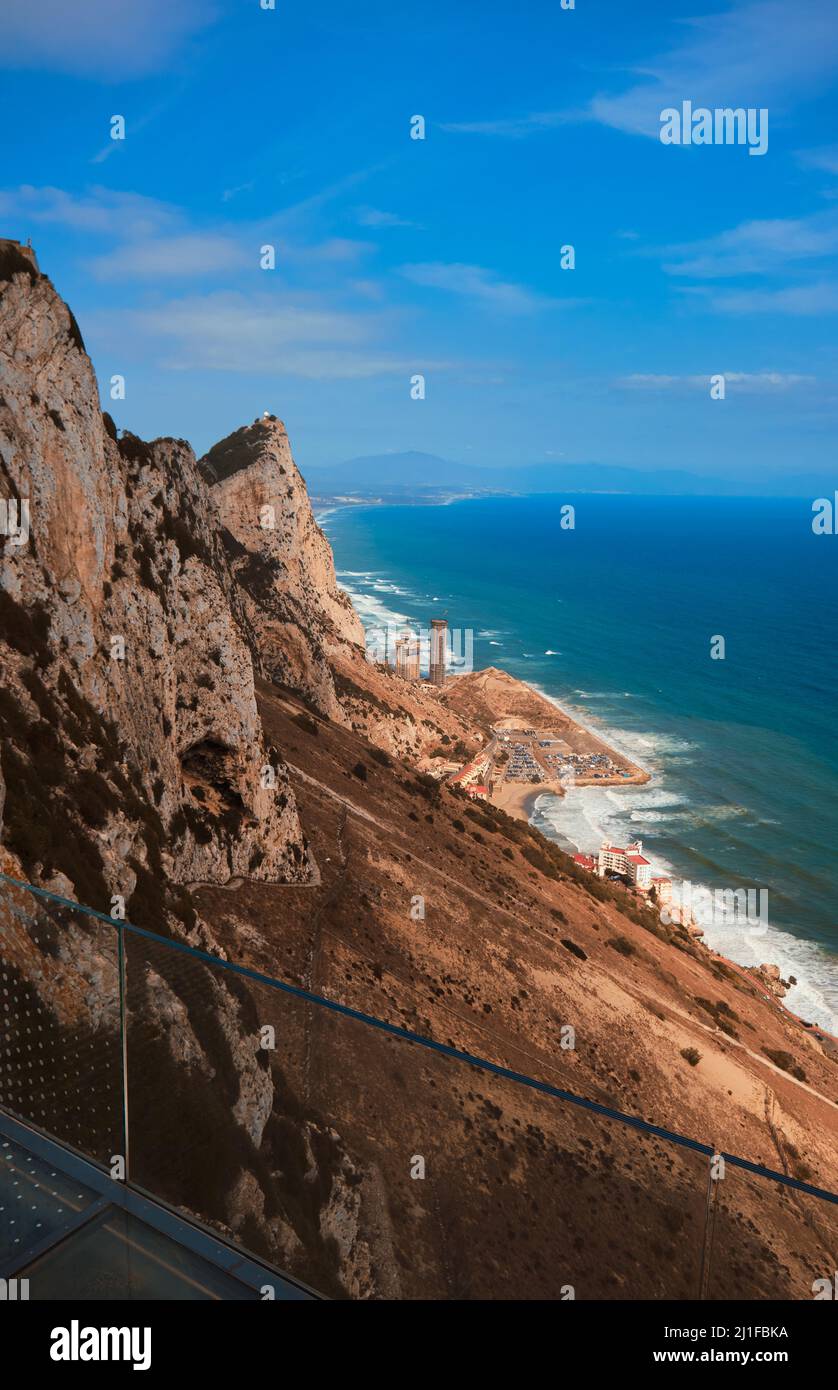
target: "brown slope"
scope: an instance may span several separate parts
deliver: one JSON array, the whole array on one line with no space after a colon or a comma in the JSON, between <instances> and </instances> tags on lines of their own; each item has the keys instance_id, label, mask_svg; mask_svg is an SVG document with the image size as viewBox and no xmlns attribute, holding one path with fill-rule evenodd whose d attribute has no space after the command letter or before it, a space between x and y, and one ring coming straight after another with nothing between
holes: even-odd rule
<instances>
[{"instance_id":1,"label":"brown slope","mask_svg":"<svg viewBox=\"0 0 838 1390\"><path fill-rule=\"evenodd\" d=\"M205 890L198 901L231 955L361 1010L774 1168L785 1168L831 1188L836 1186L836 1065L808 1033L746 982L677 932L669 934L622 893L599 885L602 901L575 879L572 863L529 828L428 786L404 765L385 766L363 737L306 715L295 699L262 687L259 700L266 729L285 747L301 818L323 872L322 885L304 890L243 884L233 892ZM577 1297L695 1297L705 1194L706 1160L505 1082L285 999L276 1007L286 1062L303 1097L340 1133L366 1171L376 1171L386 1195L401 1287L410 1294L557 1296L560 1283L577 1284ZM730 1169L720 1199L715 1276L718 1296L803 1297L830 1260L834 1210L812 1199L787 1197ZM771 1063L763 1050L790 1054L807 1079L797 1080ZM412 1157L424 1154L430 1173L423 1184L408 1177ZM575 1028L576 1050L561 1050L561 1028ZM425 898L425 921L410 917L411 900ZM680 1054L691 1047L702 1055L695 1068Z\"/></svg>"}]
</instances>

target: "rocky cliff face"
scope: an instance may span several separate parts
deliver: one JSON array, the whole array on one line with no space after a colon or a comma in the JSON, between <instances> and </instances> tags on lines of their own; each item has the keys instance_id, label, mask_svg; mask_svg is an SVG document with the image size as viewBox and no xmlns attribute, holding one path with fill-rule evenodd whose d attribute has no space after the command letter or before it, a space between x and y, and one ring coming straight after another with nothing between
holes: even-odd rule
<instances>
[{"instance_id":1,"label":"rocky cliff face","mask_svg":"<svg viewBox=\"0 0 838 1390\"><path fill-rule=\"evenodd\" d=\"M129 921L223 955L217 939L192 902L196 884L246 880L309 886L320 878L300 823L282 752L265 737L255 697L255 673L268 675L342 721L328 659L362 640L361 624L335 582L334 567L279 421L258 422L227 439L199 466L187 442L168 438L148 443L117 429L101 411L93 370L73 316L26 248L0 243L0 870L117 917L120 897ZM204 971L197 990L194 962L128 935L127 1024L135 1111L145 1116L134 1160L141 1179L182 1207L214 1220L272 1259L292 1263L303 1248L323 1262L318 1283L335 1291L372 1287L367 1246L357 1234L360 1177L335 1137L277 1088L282 1078L259 1047L259 1014L237 979ZM0 939L16 1000L29 999L48 1029L47 1071L57 1057L115 1044L119 1018L113 929L5 886L0 894ZM104 1161L114 1146L84 1107L63 1113L58 1099L46 1121L53 1132ZM13 1010L10 1025L12 1108L30 1115L26 1016ZM205 1136L208 1173L177 1171L178 1135ZM298 1203L298 1185L321 1195L323 1213Z\"/></svg>"},{"instance_id":2,"label":"rocky cliff face","mask_svg":"<svg viewBox=\"0 0 838 1390\"><path fill-rule=\"evenodd\" d=\"M216 445L200 462L201 473L210 486L223 525L232 539L229 548L233 573L247 596L247 628L255 661L264 677L302 692L322 713L343 723L346 719L336 694L329 662L338 650L363 644L363 627L346 594L337 588L332 552L313 516L305 485L294 462L285 426L271 415L240 429Z\"/></svg>"},{"instance_id":3,"label":"rocky cliff face","mask_svg":"<svg viewBox=\"0 0 838 1390\"><path fill-rule=\"evenodd\" d=\"M313 872L280 755L266 745L255 701L253 657L262 647L252 594L235 577L243 562L254 589L260 561L246 519L257 514L285 448L294 497L285 492L264 565L281 564L292 579L282 627L295 658L283 665L284 678L307 694L320 687L319 644L328 632L353 634L353 616L333 585L316 604L313 595L331 565L280 429L241 431L257 439L269 461L225 481L223 494L206 486L188 443L168 438L149 444L117 431L100 409L94 373L74 318L45 276L11 242L0 245L0 494L15 501L21 521L28 510L28 536L4 537L0 564L1 695L4 719L5 845L17 855L25 877L69 887L90 905L108 912L112 894L125 896L132 917L149 916L157 884L224 880L235 874L303 881ZM245 544L226 531L215 505L218 494Z\"/></svg>"}]
</instances>

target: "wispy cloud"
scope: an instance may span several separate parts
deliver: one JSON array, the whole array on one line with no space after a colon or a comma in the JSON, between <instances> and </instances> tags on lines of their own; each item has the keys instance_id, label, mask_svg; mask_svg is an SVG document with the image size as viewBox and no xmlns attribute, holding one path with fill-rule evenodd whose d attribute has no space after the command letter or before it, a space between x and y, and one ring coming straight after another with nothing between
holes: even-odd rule
<instances>
[{"instance_id":1,"label":"wispy cloud","mask_svg":"<svg viewBox=\"0 0 838 1390\"><path fill-rule=\"evenodd\" d=\"M222 202L226 203L231 201L241 193L251 191L255 186L255 179L227 189L222 192Z\"/></svg>"},{"instance_id":2,"label":"wispy cloud","mask_svg":"<svg viewBox=\"0 0 838 1390\"><path fill-rule=\"evenodd\" d=\"M820 282L816 284L786 287L779 289L742 290L712 295L708 301L711 308L719 312L733 315L770 314L809 317L838 313L838 282Z\"/></svg>"},{"instance_id":3,"label":"wispy cloud","mask_svg":"<svg viewBox=\"0 0 838 1390\"><path fill-rule=\"evenodd\" d=\"M23 185L16 189L0 191L0 215L37 224L56 224L78 232L117 236L131 235L137 238L155 235L176 225L180 219L179 210L165 203L139 194L119 192L95 185L84 193L72 194L56 187Z\"/></svg>"},{"instance_id":4,"label":"wispy cloud","mask_svg":"<svg viewBox=\"0 0 838 1390\"><path fill-rule=\"evenodd\" d=\"M638 81L619 95L598 95L590 104L589 115L597 121L624 131L658 137L660 129L660 110L666 107L679 106L685 98L700 106L770 106L798 96L808 97L828 81L838 66L838 9L833 0L797 0L792 10L785 0L746 0L724 12L686 21L687 39L636 73Z\"/></svg>"},{"instance_id":5,"label":"wispy cloud","mask_svg":"<svg viewBox=\"0 0 838 1390\"><path fill-rule=\"evenodd\" d=\"M454 133L496 136L518 139L578 120L585 113L555 110L501 118L467 122L455 122L441 123L441 129Z\"/></svg>"},{"instance_id":6,"label":"wispy cloud","mask_svg":"<svg viewBox=\"0 0 838 1390\"><path fill-rule=\"evenodd\" d=\"M339 264L354 263L367 254L375 249L374 243L349 238L333 237L320 242L305 244L283 243L283 253L286 261L325 262ZM261 223L260 229L267 237L270 233L270 226Z\"/></svg>"},{"instance_id":7,"label":"wispy cloud","mask_svg":"<svg viewBox=\"0 0 838 1390\"><path fill-rule=\"evenodd\" d=\"M231 238L217 235L184 234L141 241L131 241L102 256L89 260L88 265L94 277L105 282L131 279L154 279L199 276L247 266L249 253L251 263L256 264L254 251Z\"/></svg>"},{"instance_id":8,"label":"wispy cloud","mask_svg":"<svg viewBox=\"0 0 838 1390\"><path fill-rule=\"evenodd\" d=\"M169 86L165 98L143 113L132 115L126 125L126 139L113 139L109 137L91 158L90 163L101 164L120 151L124 151L128 140L140 133L155 122L170 109L179 93L189 84L185 81Z\"/></svg>"},{"instance_id":9,"label":"wispy cloud","mask_svg":"<svg viewBox=\"0 0 838 1390\"><path fill-rule=\"evenodd\" d=\"M167 67L185 40L213 23L219 14L219 5L211 0L135 0L115 6L110 0L5 0L0 9L0 68L35 68L91 77L107 82L140 77Z\"/></svg>"},{"instance_id":10,"label":"wispy cloud","mask_svg":"<svg viewBox=\"0 0 838 1390\"><path fill-rule=\"evenodd\" d=\"M668 274L699 279L713 279L783 273L792 262L803 262L831 256L838 252L838 214L831 210L807 218L750 220L715 236L664 249L664 269Z\"/></svg>"},{"instance_id":11,"label":"wispy cloud","mask_svg":"<svg viewBox=\"0 0 838 1390\"><path fill-rule=\"evenodd\" d=\"M833 0L797 0L791 12L786 0L739 0L724 12L678 22L682 40L641 66L627 70L634 81L620 93L599 93L586 105L572 109L556 109L468 121L442 123L441 128L448 132L521 139L577 121L594 121L628 133L660 137L660 111L690 98L697 107L782 106L798 96L806 98L829 81L838 67L838 8Z\"/></svg>"},{"instance_id":12,"label":"wispy cloud","mask_svg":"<svg viewBox=\"0 0 838 1390\"><path fill-rule=\"evenodd\" d=\"M803 167L818 169L838 176L838 145L832 145L799 152L798 158Z\"/></svg>"},{"instance_id":13,"label":"wispy cloud","mask_svg":"<svg viewBox=\"0 0 838 1390\"><path fill-rule=\"evenodd\" d=\"M412 356L408 360L380 345L390 324L381 316L336 310L299 295L294 301L271 295L220 291L209 294L178 298L153 307L135 310L121 316L120 332L127 326L141 343L161 356L161 365L171 370L204 370L261 375L283 374L312 379L357 379L395 373L407 375L418 370L449 370L461 364ZM111 326L108 315L93 316L95 330L107 334Z\"/></svg>"},{"instance_id":14,"label":"wispy cloud","mask_svg":"<svg viewBox=\"0 0 838 1390\"><path fill-rule=\"evenodd\" d=\"M261 245L275 245L278 267L353 265L375 248L370 241L340 237L315 240L293 239L282 234L286 223L283 213L252 222L216 220L209 228L193 226L184 210L142 195L116 192L97 185L77 195L57 188L24 186L0 192L0 215L24 230L35 224L56 224L85 237L86 251L90 251L89 239L97 235L109 246L99 254L85 256L85 264L95 278L105 281L159 278L195 277L248 267L258 268Z\"/></svg>"},{"instance_id":15,"label":"wispy cloud","mask_svg":"<svg viewBox=\"0 0 838 1390\"><path fill-rule=\"evenodd\" d=\"M540 295L524 286L499 279L493 271L470 264L437 262L410 264L401 267L401 273L411 282L420 286L442 290L465 298L482 307L503 313L518 315L531 314L565 301L556 301Z\"/></svg>"},{"instance_id":16,"label":"wispy cloud","mask_svg":"<svg viewBox=\"0 0 838 1390\"><path fill-rule=\"evenodd\" d=\"M741 372L721 372L727 386L733 386L737 392L760 395L777 392L786 392L792 389L813 384L818 378L804 374L777 372L745 373ZM616 379L616 384L620 389L655 392L708 390L711 374L674 375L637 373Z\"/></svg>"},{"instance_id":17,"label":"wispy cloud","mask_svg":"<svg viewBox=\"0 0 838 1390\"><path fill-rule=\"evenodd\" d=\"M375 229L400 228L416 228L419 224L404 218L394 213L370 207L361 207L356 210L357 221L360 225Z\"/></svg>"}]
</instances>

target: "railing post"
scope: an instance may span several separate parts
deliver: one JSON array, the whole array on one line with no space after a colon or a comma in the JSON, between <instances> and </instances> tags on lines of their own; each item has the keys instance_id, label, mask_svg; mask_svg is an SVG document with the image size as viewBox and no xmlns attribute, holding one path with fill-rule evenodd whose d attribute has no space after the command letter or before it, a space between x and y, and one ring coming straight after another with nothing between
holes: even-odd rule
<instances>
[{"instance_id":1,"label":"railing post","mask_svg":"<svg viewBox=\"0 0 838 1390\"><path fill-rule=\"evenodd\" d=\"M708 1296L709 1286L712 1269L713 1241L716 1215L718 1178L714 1171L717 1161L724 1163L715 1145L713 1153L709 1158L707 1187L705 1207L705 1218L700 1267L698 1298L703 1302Z\"/></svg>"},{"instance_id":2,"label":"railing post","mask_svg":"<svg viewBox=\"0 0 838 1390\"><path fill-rule=\"evenodd\" d=\"M130 1183L130 1139L129 1116L128 1080L127 1029L126 966L124 924L120 921L118 925L118 959L121 1071L123 1150L125 1169L125 1184Z\"/></svg>"}]
</instances>

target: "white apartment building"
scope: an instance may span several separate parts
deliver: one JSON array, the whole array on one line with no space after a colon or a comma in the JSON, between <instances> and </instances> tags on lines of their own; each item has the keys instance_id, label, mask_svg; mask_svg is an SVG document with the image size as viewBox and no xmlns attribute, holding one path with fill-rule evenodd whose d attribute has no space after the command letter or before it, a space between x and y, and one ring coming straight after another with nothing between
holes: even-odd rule
<instances>
[{"instance_id":1,"label":"white apartment building","mask_svg":"<svg viewBox=\"0 0 838 1390\"><path fill-rule=\"evenodd\" d=\"M603 843L598 853L597 870L600 877L612 872L628 878L632 884L642 891L650 891L652 880L652 864L642 853L642 842L638 840L622 848Z\"/></svg>"}]
</instances>

